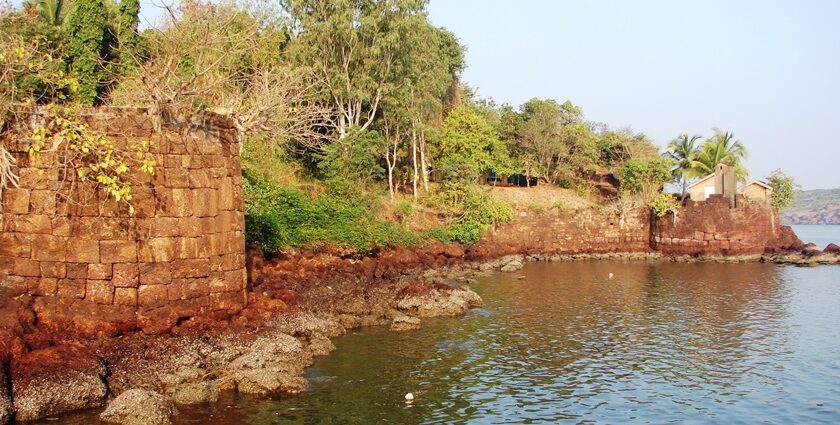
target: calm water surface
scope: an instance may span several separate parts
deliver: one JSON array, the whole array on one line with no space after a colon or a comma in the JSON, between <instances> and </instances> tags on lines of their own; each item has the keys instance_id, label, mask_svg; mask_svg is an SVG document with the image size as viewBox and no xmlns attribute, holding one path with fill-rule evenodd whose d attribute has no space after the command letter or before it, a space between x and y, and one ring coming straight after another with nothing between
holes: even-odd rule
<instances>
[{"instance_id":1,"label":"calm water surface","mask_svg":"<svg viewBox=\"0 0 840 425\"><path fill-rule=\"evenodd\" d=\"M820 249L824 249L829 243L834 243L840 246L840 225L793 225L792 228L802 241L806 243L811 242L815 243Z\"/></svg>"},{"instance_id":2,"label":"calm water surface","mask_svg":"<svg viewBox=\"0 0 840 425\"><path fill-rule=\"evenodd\" d=\"M527 265L522 272L488 277L473 286L485 300L485 307L462 318L425 320L421 331L391 334L386 328L368 329L337 339L337 352L318 361L308 373L312 390L298 397L270 400L228 395L216 405L182 409L179 424L382 423L628 423L840 423L840 267L797 268L758 264L665 264L586 262ZM413 391L416 401L406 406L402 395ZM76 417L76 421L91 420L89 415Z\"/></svg>"}]
</instances>

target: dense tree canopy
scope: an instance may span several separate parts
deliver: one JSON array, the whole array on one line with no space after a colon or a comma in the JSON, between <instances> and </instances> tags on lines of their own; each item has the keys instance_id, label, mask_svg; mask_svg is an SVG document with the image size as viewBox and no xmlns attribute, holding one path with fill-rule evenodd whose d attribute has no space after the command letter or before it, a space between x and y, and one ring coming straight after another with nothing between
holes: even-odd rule
<instances>
[{"instance_id":1,"label":"dense tree canopy","mask_svg":"<svg viewBox=\"0 0 840 425\"><path fill-rule=\"evenodd\" d=\"M550 99L545 100L534 98L525 103L520 109L521 120L516 131L517 150L522 157L530 160L529 172L539 176L546 182L556 183L561 179L567 180L580 173L592 168L596 159L596 138L588 124L582 120L582 111L568 101L562 104Z\"/></svg>"},{"instance_id":2,"label":"dense tree canopy","mask_svg":"<svg viewBox=\"0 0 840 425\"><path fill-rule=\"evenodd\" d=\"M443 123L443 135L441 139L439 166L444 173L454 177L467 178L477 182L478 176L488 171L493 170L503 173L511 171L510 160L507 149L507 145L501 140L496 129L488 123L486 119L469 106L461 105L452 110Z\"/></svg>"},{"instance_id":3,"label":"dense tree canopy","mask_svg":"<svg viewBox=\"0 0 840 425\"><path fill-rule=\"evenodd\" d=\"M449 240L475 240L486 225L508 215L504 207L493 206L474 184L489 170L504 175L523 173L546 184L572 188L581 196L593 196L599 183L620 181L622 198L653 198L668 181L679 180L684 188L689 180L706 174L723 162L735 165L743 178L746 149L730 132L717 131L708 139L683 135L671 142L665 159L645 134L588 121L580 107L571 102L535 97L521 105L498 105L461 81L465 49L454 34L429 22L426 0L258 0L253 2L189 0L168 8L158 27L138 32L139 0L32 0L19 9L0 8L0 109L7 110L13 102L76 105L144 106L158 123L166 109L208 110L230 115L239 131L243 162L253 183L250 188L273 188L268 191L296 201L307 196L281 188L328 186L338 190L322 192L359 200L345 188L356 187L382 195L386 184L393 205L403 197L443 210L452 222L452 232L438 237ZM0 187L16 177L8 158L0 170ZM345 229L355 220L368 219L367 212L354 209ZM263 229L286 226L261 215ZM346 199L332 205L327 199L321 206L347 205ZM248 212L259 215L254 203ZM386 240L376 236L362 240Z\"/></svg>"},{"instance_id":4,"label":"dense tree canopy","mask_svg":"<svg viewBox=\"0 0 840 425\"><path fill-rule=\"evenodd\" d=\"M323 91L323 99L330 103L336 114L336 127L340 138L347 136L350 126L365 130L373 123L384 97L400 87L407 63L405 53L411 46L408 40L413 31L425 20L425 1L409 0L384 0L380 1L358 0L285 0L284 5L288 14L293 17L293 31L295 35L289 47L289 53L299 65L309 68Z\"/></svg>"},{"instance_id":5,"label":"dense tree canopy","mask_svg":"<svg viewBox=\"0 0 840 425\"><path fill-rule=\"evenodd\" d=\"M72 72L78 80L78 87L75 94L79 103L86 105L92 105L101 102L100 97L107 79L106 62L109 53L108 36L108 16L104 0L77 0L66 21L66 26L68 49L68 61Z\"/></svg>"}]
</instances>

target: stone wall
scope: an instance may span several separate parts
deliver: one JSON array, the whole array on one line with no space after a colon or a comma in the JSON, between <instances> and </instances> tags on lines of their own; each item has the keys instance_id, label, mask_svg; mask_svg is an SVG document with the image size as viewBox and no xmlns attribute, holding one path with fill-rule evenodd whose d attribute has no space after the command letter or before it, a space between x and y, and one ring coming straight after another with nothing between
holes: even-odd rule
<instances>
[{"instance_id":1,"label":"stone wall","mask_svg":"<svg viewBox=\"0 0 840 425\"><path fill-rule=\"evenodd\" d=\"M0 222L0 296L17 297L23 295L32 303L38 329L87 337L110 336L137 329L150 333L164 332L181 320L200 314L234 314L246 304L243 223L243 198L238 143L232 120L212 114L181 116L166 114L158 131L152 119L142 111L131 109L96 109L81 113L90 128L107 135L118 148L127 149L133 143L148 141L157 168L154 175L130 171L135 216L129 215L127 205L118 203L88 183L78 183L68 191L74 171L57 168L54 154L47 153L34 160L27 153L29 128L40 120L37 109L19 113L2 142L17 157L20 187L4 190Z\"/></svg>"},{"instance_id":2,"label":"stone wall","mask_svg":"<svg viewBox=\"0 0 840 425\"><path fill-rule=\"evenodd\" d=\"M647 211L636 211L628 213L623 217L593 209L557 212L533 213L521 212L511 221L488 231L477 245L470 250L477 257L493 257L512 254L564 254L626 252L649 252L650 219Z\"/></svg>"},{"instance_id":3,"label":"stone wall","mask_svg":"<svg viewBox=\"0 0 840 425\"><path fill-rule=\"evenodd\" d=\"M728 200L721 195L712 195L706 201L697 202L689 200L675 218L671 215L658 219L654 217L652 221L650 242L652 248L667 255L756 255L771 251L789 248L797 248L801 243L789 227L780 225L778 216L765 204L747 199L740 195L736 197L735 207L731 208Z\"/></svg>"}]
</instances>

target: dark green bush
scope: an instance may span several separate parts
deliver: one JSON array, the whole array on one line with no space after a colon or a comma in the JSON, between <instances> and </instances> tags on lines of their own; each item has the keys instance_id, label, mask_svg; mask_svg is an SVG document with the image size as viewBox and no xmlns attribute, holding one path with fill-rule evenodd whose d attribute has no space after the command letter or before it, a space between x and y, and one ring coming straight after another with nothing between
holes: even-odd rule
<instances>
[{"instance_id":1,"label":"dark green bush","mask_svg":"<svg viewBox=\"0 0 840 425\"><path fill-rule=\"evenodd\" d=\"M447 212L452 219L446 229L434 228L418 233L409 232L399 223L377 220L375 212L378 208L376 200L367 196L356 188L356 183L341 179L328 180L325 190L315 195L282 186L275 181L244 171L246 238L247 242L259 242L268 253L289 247L299 247L309 244L324 244L363 250L379 246L417 244L429 239L436 239L447 243L455 241L470 244L477 242L490 224L511 220L513 211L510 206L495 201L472 185L448 182L431 202Z\"/></svg>"},{"instance_id":2,"label":"dark green bush","mask_svg":"<svg viewBox=\"0 0 840 425\"><path fill-rule=\"evenodd\" d=\"M368 199L347 180L331 180L324 191L314 196L295 189L284 187L273 181L246 172L243 177L246 196L246 240L259 242L268 253L287 247L299 247L307 244L320 243L350 248L363 249L384 245L410 243L419 241L419 236L410 234L397 223L378 221L375 216L376 204L372 199Z\"/></svg>"},{"instance_id":3,"label":"dark green bush","mask_svg":"<svg viewBox=\"0 0 840 425\"><path fill-rule=\"evenodd\" d=\"M441 190L430 201L433 207L446 211L452 219L448 229L435 229L425 232L429 237L433 237L447 243L455 241L467 244L477 243L485 230L492 224L509 221L513 216L513 210L511 206L494 200L487 194L477 189L474 185L456 182L446 182L441 186Z\"/></svg>"},{"instance_id":4,"label":"dark green bush","mask_svg":"<svg viewBox=\"0 0 840 425\"><path fill-rule=\"evenodd\" d=\"M324 146L318 162L318 168L321 174L327 178L340 178L358 181L371 181L384 178L386 173L382 163L381 152L388 148L384 139L377 131L361 131L354 128L349 136Z\"/></svg>"}]
</instances>

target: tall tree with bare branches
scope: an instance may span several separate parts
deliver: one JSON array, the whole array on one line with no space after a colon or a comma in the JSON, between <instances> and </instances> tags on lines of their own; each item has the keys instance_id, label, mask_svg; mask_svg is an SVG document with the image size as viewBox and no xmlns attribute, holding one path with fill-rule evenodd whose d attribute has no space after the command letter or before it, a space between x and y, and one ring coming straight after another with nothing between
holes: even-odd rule
<instances>
[{"instance_id":1,"label":"tall tree with bare branches","mask_svg":"<svg viewBox=\"0 0 840 425\"><path fill-rule=\"evenodd\" d=\"M320 84L323 99L330 105L336 118L336 128L339 138L345 138L352 126L365 131L374 121L385 97L400 84L404 62L398 51L405 46L406 30L412 20L425 19L426 0L284 0L283 4L288 14L293 17L293 37L289 49L298 64L308 67Z\"/></svg>"},{"instance_id":2,"label":"tall tree with bare branches","mask_svg":"<svg viewBox=\"0 0 840 425\"><path fill-rule=\"evenodd\" d=\"M166 109L208 109L234 117L242 141L245 137L260 134L276 142L294 140L305 145L317 146L327 135L323 128L329 125L332 117L317 101L317 93L310 77L300 70L291 68L282 60L280 47L286 42L287 38L275 11L260 4L250 11L228 2L216 3L189 1L176 8L168 7L166 21L148 37L148 58L137 58L139 65L134 72L126 77L114 93L114 103L147 106L154 115Z\"/></svg>"}]
</instances>

